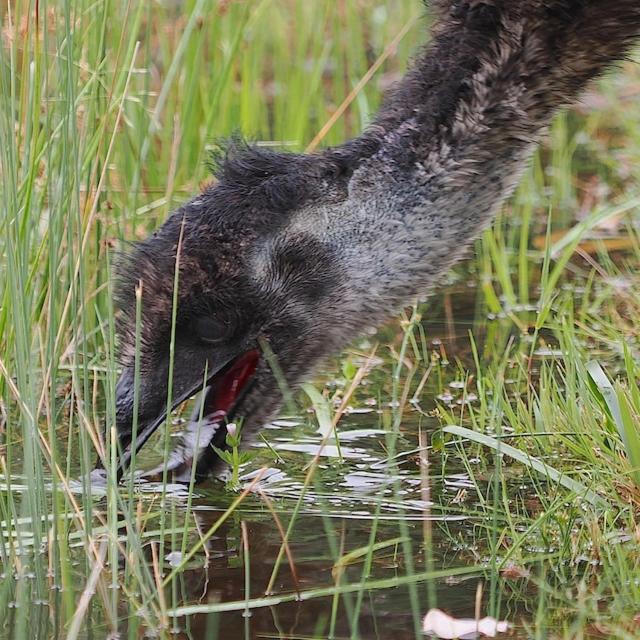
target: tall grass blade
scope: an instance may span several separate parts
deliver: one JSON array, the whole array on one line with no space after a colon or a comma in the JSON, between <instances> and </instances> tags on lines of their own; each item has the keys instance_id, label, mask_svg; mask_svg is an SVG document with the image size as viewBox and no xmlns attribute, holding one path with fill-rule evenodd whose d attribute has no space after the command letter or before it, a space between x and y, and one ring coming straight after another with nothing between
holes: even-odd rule
<instances>
[{"instance_id":1,"label":"tall grass blade","mask_svg":"<svg viewBox=\"0 0 640 640\"><path fill-rule=\"evenodd\" d=\"M640 487L640 430L637 412L638 408L634 411L631 400L627 398L627 391L619 382L612 384L602 367L597 361L592 361L587 364L587 369L591 383L590 388L609 421L617 431L623 443L625 452L632 467L630 474L636 485Z\"/></svg>"},{"instance_id":2,"label":"tall grass blade","mask_svg":"<svg viewBox=\"0 0 640 640\"><path fill-rule=\"evenodd\" d=\"M546 477L586 500L594 506L604 508L608 507L608 502L583 484L571 478L538 459L524 452L493 437L458 426L447 426L443 428L444 432L464 438L509 456L527 467Z\"/></svg>"}]
</instances>

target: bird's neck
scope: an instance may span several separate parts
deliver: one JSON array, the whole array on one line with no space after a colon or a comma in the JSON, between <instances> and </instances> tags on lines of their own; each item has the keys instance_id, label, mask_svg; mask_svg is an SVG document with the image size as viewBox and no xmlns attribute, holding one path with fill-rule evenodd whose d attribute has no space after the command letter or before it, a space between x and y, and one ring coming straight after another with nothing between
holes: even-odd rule
<instances>
[{"instance_id":1,"label":"bird's neck","mask_svg":"<svg viewBox=\"0 0 640 640\"><path fill-rule=\"evenodd\" d=\"M388 96L370 128L345 146L362 159L384 150L388 153L395 148L394 161L400 167L417 161L428 167L432 159L451 158L459 172L469 171L480 162L492 158L509 144L525 144L538 137L558 108L575 101L588 82L626 55L640 33L640 3L633 0L435 0L430 4L441 6L442 11L432 30L432 40L416 58L405 76Z\"/></svg>"},{"instance_id":2,"label":"bird's neck","mask_svg":"<svg viewBox=\"0 0 640 640\"><path fill-rule=\"evenodd\" d=\"M636 0L485 0L468 0L464 2L443 2L443 15L435 25L433 39L386 102L371 127L363 135L331 153L337 160L354 165L341 207L333 203L321 212L326 220L323 234L343 258L354 300L360 300L374 322L416 297L427 293L492 219L498 207L514 188L530 154L559 107L575 100L588 82L625 54L640 30L640 3Z\"/></svg>"}]
</instances>

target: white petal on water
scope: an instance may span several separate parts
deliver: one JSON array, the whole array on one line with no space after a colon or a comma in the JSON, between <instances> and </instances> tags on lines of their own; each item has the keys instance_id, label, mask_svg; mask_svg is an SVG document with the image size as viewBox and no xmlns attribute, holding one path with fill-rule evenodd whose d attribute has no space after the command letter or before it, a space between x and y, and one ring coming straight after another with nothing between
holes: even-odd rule
<instances>
[{"instance_id":1,"label":"white petal on water","mask_svg":"<svg viewBox=\"0 0 640 640\"><path fill-rule=\"evenodd\" d=\"M500 633L504 633L508 631L509 626L506 621L498 621L490 617L486 617L479 620L471 619L457 619L452 617L438 609L432 609L426 615L423 622L423 632L442 639L475 638L479 636L495 637Z\"/></svg>"},{"instance_id":2,"label":"white petal on water","mask_svg":"<svg viewBox=\"0 0 640 640\"><path fill-rule=\"evenodd\" d=\"M171 567L175 567L179 566L182 562L183 558L183 554L177 551L173 551L166 555L165 559Z\"/></svg>"}]
</instances>

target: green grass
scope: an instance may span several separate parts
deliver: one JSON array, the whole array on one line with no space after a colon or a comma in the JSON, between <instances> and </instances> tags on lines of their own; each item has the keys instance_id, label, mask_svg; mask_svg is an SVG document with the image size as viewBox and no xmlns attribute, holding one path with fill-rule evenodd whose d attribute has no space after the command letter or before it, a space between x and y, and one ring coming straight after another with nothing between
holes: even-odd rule
<instances>
[{"instance_id":1,"label":"green grass","mask_svg":"<svg viewBox=\"0 0 640 640\"><path fill-rule=\"evenodd\" d=\"M288 639L293 599L314 602L314 625L299 632L307 637L420 637L421 617L431 605L473 615L476 584L483 581L482 611L513 620L520 638L635 638L640 597L640 291L639 268L640 126L636 106L640 72L631 62L598 85L582 107L559 116L516 193L476 247L476 256L457 268L432 301L381 330L375 340L360 341L298 401L300 423L289 437L336 447L336 458L310 457L279 448L284 431L265 433L268 446L237 471L259 471L263 464L288 473L283 491L255 479L265 494L217 487L179 497L166 486L151 494L110 480L104 498L81 489L99 450L114 462L114 388L117 375L111 273L115 250L155 229L172 209L210 179L205 160L221 139L238 131L262 144L294 150L338 143L360 132L380 102L382 90L398 77L425 29L415 0L324 0L52 1L14 0L0 8L0 575L0 636L17 638L139 636L146 632L169 638L177 625L190 637L222 637L229 620L240 620L245 638L259 626ZM347 434L359 427L385 434L366 441L370 470L388 490L365 495L361 504L340 501L345 481L360 471ZM230 596L193 590L207 560L212 583L237 582ZM149 448L159 458L170 444L168 432ZM506 567L518 567L529 578L505 578ZM452 492L450 482L462 473L466 482ZM225 618L251 608L254 618ZM383 624L377 609L398 614ZM412 498L431 496L415 512ZM222 568L210 558L229 558Z\"/></svg>"}]
</instances>

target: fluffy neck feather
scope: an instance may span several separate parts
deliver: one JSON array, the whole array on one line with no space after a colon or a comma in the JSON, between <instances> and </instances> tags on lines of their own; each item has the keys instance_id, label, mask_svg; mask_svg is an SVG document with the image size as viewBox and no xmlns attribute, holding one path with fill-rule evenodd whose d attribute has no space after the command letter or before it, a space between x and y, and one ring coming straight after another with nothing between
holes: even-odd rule
<instances>
[{"instance_id":1,"label":"fluffy neck feather","mask_svg":"<svg viewBox=\"0 0 640 640\"><path fill-rule=\"evenodd\" d=\"M345 327L363 320L374 325L416 297L425 296L492 219L498 207L515 187L527 160L557 109L575 100L588 82L625 54L640 30L640 4L635 0L469 0L465 2L440 2L442 13L433 30L433 41L421 54L381 110L371 127L360 137L323 156L353 169L346 180L327 181L325 196L298 210L287 232L311 234L336 251L345 277L336 299L351 301L343 306Z\"/></svg>"}]
</instances>

